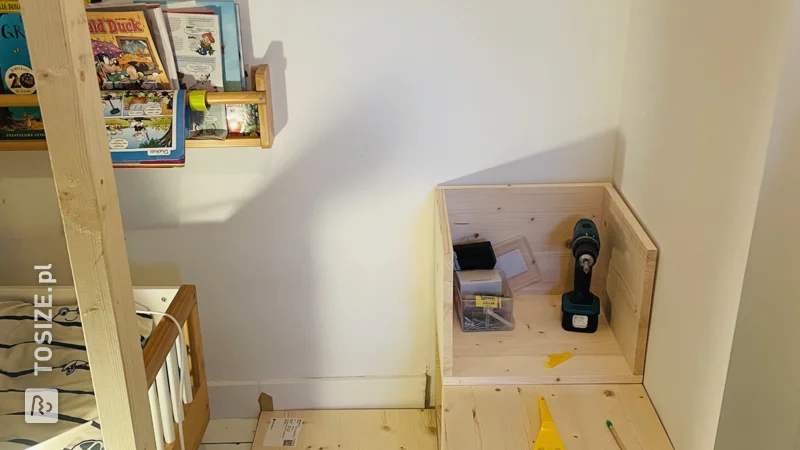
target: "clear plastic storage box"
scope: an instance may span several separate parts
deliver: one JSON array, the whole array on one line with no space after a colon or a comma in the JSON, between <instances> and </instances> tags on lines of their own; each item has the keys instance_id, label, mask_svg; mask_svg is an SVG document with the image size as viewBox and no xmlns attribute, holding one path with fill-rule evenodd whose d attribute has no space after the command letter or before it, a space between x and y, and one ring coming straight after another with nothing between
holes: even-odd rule
<instances>
[{"instance_id":1,"label":"clear plastic storage box","mask_svg":"<svg viewBox=\"0 0 800 450\"><path fill-rule=\"evenodd\" d=\"M457 275L464 272L456 272L454 291L455 303L461 327L464 332L493 331L505 331L514 329L515 323L513 312L514 301L512 292L502 271L498 271L502 280L502 292L476 292L462 293L460 280Z\"/></svg>"}]
</instances>

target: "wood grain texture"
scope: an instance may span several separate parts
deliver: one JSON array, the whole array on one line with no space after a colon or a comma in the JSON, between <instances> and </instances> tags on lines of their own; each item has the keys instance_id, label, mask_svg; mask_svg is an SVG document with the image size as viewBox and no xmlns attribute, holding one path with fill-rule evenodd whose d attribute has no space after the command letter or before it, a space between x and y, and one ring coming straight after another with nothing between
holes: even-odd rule
<instances>
[{"instance_id":1,"label":"wood grain texture","mask_svg":"<svg viewBox=\"0 0 800 450\"><path fill-rule=\"evenodd\" d=\"M602 207L606 184L600 183L588 184L479 186L444 188L451 234L456 241L464 237L478 234L492 242L500 242L519 236L526 238L540 269L542 280L527 287L523 292L542 294L562 294L566 286L571 286L572 270L573 265L571 251L565 244L571 240L575 223L584 216L595 220L602 233Z\"/></svg>"},{"instance_id":2,"label":"wood grain texture","mask_svg":"<svg viewBox=\"0 0 800 450\"><path fill-rule=\"evenodd\" d=\"M303 418L303 423L296 449L364 450L402 449L411 450L437 450L437 431L434 411L415 409L396 409L394 410L349 410L285 411L261 412L252 450L277 450L284 447L265 446L264 441L272 419L277 418Z\"/></svg>"},{"instance_id":3,"label":"wood grain texture","mask_svg":"<svg viewBox=\"0 0 800 450\"><path fill-rule=\"evenodd\" d=\"M604 290L598 291L612 330L633 373L639 375L643 374L644 368L657 257L657 248L615 189L608 185L605 194L603 220L606 231L601 252L609 262L601 265L607 268Z\"/></svg>"},{"instance_id":4,"label":"wood grain texture","mask_svg":"<svg viewBox=\"0 0 800 450\"><path fill-rule=\"evenodd\" d=\"M452 376L453 368L452 362L453 314L453 248L448 219L446 202L444 192L441 188L437 188L434 194L434 242L435 284L434 301L436 329L436 364L434 376L435 405L437 424L441 428L443 416L443 384L445 378Z\"/></svg>"},{"instance_id":5,"label":"wood grain texture","mask_svg":"<svg viewBox=\"0 0 800 450\"><path fill-rule=\"evenodd\" d=\"M643 377L632 373L616 339L604 317L601 314L598 332L591 334L565 332L560 325L561 313L560 309L561 297L556 295L528 295L515 296L514 314L516 321L515 330L498 332L463 332L457 324L453 333L453 376L444 379L444 385L515 384L559 384L602 383L640 383ZM552 369L544 367L549 355L561 353L571 351L574 357Z\"/></svg>"},{"instance_id":6,"label":"wood grain texture","mask_svg":"<svg viewBox=\"0 0 800 450\"><path fill-rule=\"evenodd\" d=\"M259 65L255 71L255 85L256 91L263 92L267 97L266 102L259 104L258 109L259 114L260 136L261 148L271 148L274 138L274 123L272 99L271 88L270 74L268 65Z\"/></svg>"},{"instance_id":7,"label":"wood grain texture","mask_svg":"<svg viewBox=\"0 0 800 450\"><path fill-rule=\"evenodd\" d=\"M161 320L148 340L143 353L148 388L153 383L162 365L173 346L178 336L178 331L171 320ZM165 313L172 316L182 325L186 323L197 304L196 289L194 285L182 285ZM193 366L195 363L194 358L192 358Z\"/></svg>"},{"instance_id":8,"label":"wood grain texture","mask_svg":"<svg viewBox=\"0 0 800 450\"><path fill-rule=\"evenodd\" d=\"M531 450L540 426L538 400L542 395L546 398L560 436L569 450L620 450L604 421L611 420L629 450L669 450L673 449L643 386L633 385L505 386L467 386L446 388L444 444L441 450Z\"/></svg>"},{"instance_id":9,"label":"wood grain texture","mask_svg":"<svg viewBox=\"0 0 800 450\"><path fill-rule=\"evenodd\" d=\"M142 353L135 319L133 293L115 181L103 125L103 117L96 100L99 96L84 4L82 0L21 0L22 12L46 132L52 136L49 153L79 305L100 419L105 445L110 448L148 450L155 448Z\"/></svg>"},{"instance_id":10,"label":"wood grain texture","mask_svg":"<svg viewBox=\"0 0 800 450\"><path fill-rule=\"evenodd\" d=\"M453 300L453 248L448 219L448 211L444 193L441 189L437 189L435 200L434 234L435 256L435 294L437 335L439 339L439 349L441 361L441 370L444 377L452 375Z\"/></svg>"}]
</instances>

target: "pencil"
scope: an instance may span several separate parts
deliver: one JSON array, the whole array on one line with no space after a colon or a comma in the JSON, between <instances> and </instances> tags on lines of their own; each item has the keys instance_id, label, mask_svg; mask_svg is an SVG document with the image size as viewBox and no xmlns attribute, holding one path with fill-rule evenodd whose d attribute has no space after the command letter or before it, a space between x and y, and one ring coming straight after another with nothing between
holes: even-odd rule
<instances>
[{"instance_id":1,"label":"pencil","mask_svg":"<svg viewBox=\"0 0 800 450\"><path fill-rule=\"evenodd\" d=\"M627 450L625 446L619 436L610 420L606 420L606 424L611 433L615 440L621 450Z\"/></svg>"}]
</instances>

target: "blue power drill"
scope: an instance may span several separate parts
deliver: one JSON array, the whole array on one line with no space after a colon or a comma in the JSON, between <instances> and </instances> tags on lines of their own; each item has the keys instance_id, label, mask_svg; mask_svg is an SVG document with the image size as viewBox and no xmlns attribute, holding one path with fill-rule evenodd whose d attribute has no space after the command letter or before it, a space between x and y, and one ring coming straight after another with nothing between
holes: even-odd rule
<instances>
[{"instance_id":1,"label":"blue power drill","mask_svg":"<svg viewBox=\"0 0 800 450\"><path fill-rule=\"evenodd\" d=\"M574 289L562 295L562 328L567 331L586 333L593 333L597 331L600 312L600 302L599 297L590 292L592 270L598 259L600 250L600 239L599 232L595 224L591 219L583 218L577 222L573 232L572 249L575 262Z\"/></svg>"}]
</instances>

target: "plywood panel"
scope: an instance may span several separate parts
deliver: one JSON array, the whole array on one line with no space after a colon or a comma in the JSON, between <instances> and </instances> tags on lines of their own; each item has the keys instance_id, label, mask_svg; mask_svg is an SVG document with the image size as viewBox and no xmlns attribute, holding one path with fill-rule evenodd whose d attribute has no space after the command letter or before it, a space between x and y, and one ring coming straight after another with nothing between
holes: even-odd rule
<instances>
[{"instance_id":1,"label":"plywood panel","mask_svg":"<svg viewBox=\"0 0 800 450\"><path fill-rule=\"evenodd\" d=\"M454 241L478 234L493 242L500 242L519 235L526 237L542 274L542 280L524 291L536 293L561 294L566 287L571 285L571 251L566 244L572 237L572 232L576 222L583 217L594 219L602 232L602 212L605 184L601 183L585 184L528 185L449 187L445 190L449 223Z\"/></svg>"},{"instance_id":2,"label":"plywood panel","mask_svg":"<svg viewBox=\"0 0 800 450\"><path fill-rule=\"evenodd\" d=\"M634 374L643 374L648 333L657 255L657 249L626 204L613 187L608 186L605 193L603 221L606 229L602 252L609 261L607 265L608 271L602 302L612 330Z\"/></svg>"},{"instance_id":3,"label":"plywood panel","mask_svg":"<svg viewBox=\"0 0 800 450\"><path fill-rule=\"evenodd\" d=\"M316 411L278 411L261 413L252 450L276 450L286 447L265 446L264 442L273 418L302 418L303 422L296 448L301 449L322 449L343 450L384 449L437 450L437 433L435 413L431 410L412 409L410 410L338 410Z\"/></svg>"},{"instance_id":4,"label":"plywood panel","mask_svg":"<svg viewBox=\"0 0 800 450\"><path fill-rule=\"evenodd\" d=\"M607 321L601 314L598 332L591 334L565 332L560 325L560 295L520 295L515 297L514 311L516 326L514 330L502 332L463 332L457 323L453 333L453 376L444 380L444 385L469 384L519 384L534 383L538 384L575 383L640 383L643 377L632 373ZM544 366L550 354L561 353L571 351L575 357L550 370Z\"/></svg>"},{"instance_id":5,"label":"plywood panel","mask_svg":"<svg viewBox=\"0 0 800 450\"><path fill-rule=\"evenodd\" d=\"M560 436L569 450L620 450L605 424L606 419L613 422L627 450L673 450L671 445L645 390L642 385L526 386L473 386L447 387L445 406L444 450L531 450L540 426L538 399L544 395L547 400Z\"/></svg>"}]
</instances>

